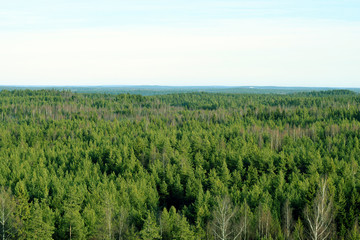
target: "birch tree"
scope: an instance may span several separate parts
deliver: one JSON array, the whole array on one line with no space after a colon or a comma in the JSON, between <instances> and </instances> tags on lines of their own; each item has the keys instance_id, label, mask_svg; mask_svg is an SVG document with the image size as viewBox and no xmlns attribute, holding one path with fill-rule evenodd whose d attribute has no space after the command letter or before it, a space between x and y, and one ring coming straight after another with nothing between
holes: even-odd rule
<instances>
[{"instance_id":1,"label":"birch tree","mask_svg":"<svg viewBox=\"0 0 360 240\"><path fill-rule=\"evenodd\" d=\"M329 194L327 183L327 179L322 179L317 195L313 204L311 208L306 207L305 214L305 219L307 223L308 227L308 234L310 239L315 240L322 240L329 239L332 232L332 223L334 218L333 207L333 202L331 197Z\"/></svg>"},{"instance_id":2,"label":"birch tree","mask_svg":"<svg viewBox=\"0 0 360 240\"><path fill-rule=\"evenodd\" d=\"M114 196L109 193L104 196L104 198L105 198L103 202L103 210L102 229L104 236L105 239L113 239L113 230L114 210L115 206L114 201Z\"/></svg>"},{"instance_id":3,"label":"birch tree","mask_svg":"<svg viewBox=\"0 0 360 240\"><path fill-rule=\"evenodd\" d=\"M290 203L288 199L287 199L284 205L283 210L283 231L285 239L290 239L293 227L292 209L290 205Z\"/></svg>"},{"instance_id":4,"label":"birch tree","mask_svg":"<svg viewBox=\"0 0 360 240\"><path fill-rule=\"evenodd\" d=\"M238 209L232 205L231 200L227 196L223 198L217 198L215 208L213 214L212 229L215 239L225 240L230 239L234 240L239 238L247 225L238 224L240 223L236 220L236 216L238 212Z\"/></svg>"},{"instance_id":5,"label":"birch tree","mask_svg":"<svg viewBox=\"0 0 360 240\"><path fill-rule=\"evenodd\" d=\"M249 239L250 235L249 230L250 223L252 218L252 214L250 208L247 203L246 198L240 209L240 214L238 222L238 228L236 236L235 234L235 239L242 239L246 240Z\"/></svg>"},{"instance_id":6,"label":"birch tree","mask_svg":"<svg viewBox=\"0 0 360 240\"><path fill-rule=\"evenodd\" d=\"M3 188L1 188L0 193L0 224L1 230L0 228L1 240L16 238L16 223L17 223L15 215L15 202L11 195Z\"/></svg>"},{"instance_id":7,"label":"birch tree","mask_svg":"<svg viewBox=\"0 0 360 240\"><path fill-rule=\"evenodd\" d=\"M258 210L258 233L259 237L263 237L267 239L271 234L272 221L273 221L271 212L269 208L266 204L260 204Z\"/></svg>"},{"instance_id":8,"label":"birch tree","mask_svg":"<svg viewBox=\"0 0 360 240\"><path fill-rule=\"evenodd\" d=\"M126 230L128 223L129 212L128 211L125 207L121 206L118 211L115 218L116 226L115 226L117 234L118 234L118 240L122 240L123 238L124 233Z\"/></svg>"}]
</instances>

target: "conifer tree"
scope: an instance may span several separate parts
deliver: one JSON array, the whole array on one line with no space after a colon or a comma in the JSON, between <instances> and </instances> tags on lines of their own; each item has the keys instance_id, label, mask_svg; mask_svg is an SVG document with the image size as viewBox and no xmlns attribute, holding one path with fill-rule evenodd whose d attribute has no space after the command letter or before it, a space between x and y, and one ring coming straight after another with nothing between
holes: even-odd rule
<instances>
[{"instance_id":1,"label":"conifer tree","mask_svg":"<svg viewBox=\"0 0 360 240\"><path fill-rule=\"evenodd\" d=\"M142 229L140 232L142 239L147 240L151 240L160 239L160 229L151 213L148 213L146 218Z\"/></svg>"},{"instance_id":2,"label":"conifer tree","mask_svg":"<svg viewBox=\"0 0 360 240\"><path fill-rule=\"evenodd\" d=\"M38 200L36 199L35 199L31 209L31 216L28 222L27 227L27 235L28 239L38 239L49 240L51 239L55 229L54 226L53 217L53 213L49 207L48 206L39 204Z\"/></svg>"}]
</instances>

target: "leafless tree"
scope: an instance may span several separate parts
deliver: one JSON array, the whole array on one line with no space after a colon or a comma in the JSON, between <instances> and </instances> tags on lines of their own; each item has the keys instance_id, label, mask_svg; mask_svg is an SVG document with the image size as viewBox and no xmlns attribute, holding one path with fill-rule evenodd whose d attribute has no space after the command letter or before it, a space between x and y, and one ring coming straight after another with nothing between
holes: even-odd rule
<instances>
[{"instance_id":1,"label":"leafless tree","mask_svg":"<svg viewBox=\"0 0 360 240\"><path fill-rule=\"evenodd\" d=\"M110 198L106 198L104 203L105 205L105 216L106 228L108 239L112 239L112 231L113 231L112 227L113 215L113 211L114 207L112 201L111 202Z\"/></svg>"},{"instance_id":2,"label":"leafless tree","mask_svg":"<svg viewBox=\"0 0 360 240\"><path fill-rule=\"evenodd\" d=\"M118 238L119 240L123 239L123 235L126 230L128 221L128 217L129 213L128 212L124 207L120 207L120 208L117 214L116 219L116 229L118 234Z\"/></svg>"},{"instance_id":3,"label":"leafless tree","mask_svg":"<svg viewBox=\"0 0 360 240\"><path fill-rule=\"evenodd\" d=\"M238 226L237 233L234 238L235 239L242 239L247 240L249 237L249 229L251 218L251 212L246 200L245 200L240 209L240 214L238 222Z\"/></svg>"},{"instance_id":4,"label":"leafless tree","mask_svg":"<svg viewBox=\"0 0 360 240\"><path fill-rule=\"evenodd\" d=\"M235 239L240 235L237 231L236 233L236 228L234 228L235 218L237 212L237 208L234 208L229 197L225 196L227 197L221 198L217 198L217 199L213 215L212 229L215 239L225 240L230 239Z\"/></svg>"},{"instance_id":5,"label":"leafless tree","mask_svg":"<svg viewBox=\"0 0 360 240\"><path fill-rule=\"evenodd\" d=\"M97 233L96 239L110 239L108 240L114 239L114 234L115 230L114 226L115 214L114 215L115 209L114 196L107 192L106 191L103 195L102 203L101 216L99 219Z\"/></svg>"},{"instance_id":6,"label":"leafless tree","mask_svg":"<svg viewBox=\"0 0 360 240\"><path fill-rule=\"evenodd\" d=\"M289 199L288 201L287 199L286 201L283 208L283 231L285 239L290 239L291 237L292 230L293 226L292 209L290 205Z\"/></svg>"},{"instance_id":7,"label":"leafless tree","mask_svg":"<svg viewBox=\"0 0 360 240\"><path fill-rule=\"evenodd\" d=\"M308 227L308 234L310 239L315 240L322 240L329 239L332 232L332 223L334 218L333 207L333 202L328 190L327 183L327 179L322 179L317 195L311 208L306 208L305 213L305 219L307 223Z\"/></svg>"},{"instance_id":8,"label":"leafless tree","mask_svg":"<svg viewBox=\"0 0 360 240\"><path fill-rule=\"evenodd\" d=\"M16 224L16 220L14 215L15 207L15 202L11 195L3 188L1 188L0 191L0 215L1 235L1 239L4 240L11 236L15 236L16 229L14 225Z\"/></svg>"},{"instance_id":9,"label":"leafless tree","mask_svg":"<svg viewBox=\"0 0 360 240\"><path fill-rule=\"evenodd\" d=\"M258 233L260 237L264 237L267 238L269 237L271 233L272 219L272 215L269 208L265 205L261 204L260 205L258 209Z\"/></svg>"}]
</instances>

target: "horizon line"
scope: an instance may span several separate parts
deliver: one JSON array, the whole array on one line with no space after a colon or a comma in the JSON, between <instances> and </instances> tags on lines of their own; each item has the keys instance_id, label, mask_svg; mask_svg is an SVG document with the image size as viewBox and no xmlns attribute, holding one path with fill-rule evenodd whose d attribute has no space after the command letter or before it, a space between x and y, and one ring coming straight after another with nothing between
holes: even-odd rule
<instances>
[{"instance_id":1,"label":"horizon line","mask_svg":"<svg viewBox=\"0 0 360 240\"><path fill-rule=\"evenodd\" d=\"M342 87L336 86L337 87L331 86L293 86L271 85L155 85L157 84L151 85L139 85L123 84L115 85L113 84L95 85L43 85L2 85L0 84L0 87L47 87L45 88L54 87L86 87L90 88L101 87L168 87L172 88L185 87L199 88L204 87L210 87L217 88L215 87L226 88L318 88L341 89L360 89L360 87L340 86Z\"/></svg>"}]
</instances>

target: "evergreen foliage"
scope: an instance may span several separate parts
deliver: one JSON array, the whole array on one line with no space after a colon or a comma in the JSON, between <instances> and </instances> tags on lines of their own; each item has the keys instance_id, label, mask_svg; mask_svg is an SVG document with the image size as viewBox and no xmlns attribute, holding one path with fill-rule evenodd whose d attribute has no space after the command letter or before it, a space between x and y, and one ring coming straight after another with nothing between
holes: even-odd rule
<instances>
[{"instance_id":1,"label":"evergreen foliage","mask_svg":"<svg viewBox=\"0 0 360 240\"><path fill-rule=\"evenodd\" d=\"M360 193L360 96L355 93L343 90L280 95L200 93L175 94L151 96L72 93L68 91L46 90L2 90L0 94L0 232L2 239L296 239L306 239L316 235L334 239L359 239ZM326 226L326 234L311 234L311 228L317 225ZM324 211L321 221L315 219L322 203Z\"/></svg>"}]
</instances>

